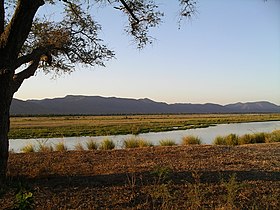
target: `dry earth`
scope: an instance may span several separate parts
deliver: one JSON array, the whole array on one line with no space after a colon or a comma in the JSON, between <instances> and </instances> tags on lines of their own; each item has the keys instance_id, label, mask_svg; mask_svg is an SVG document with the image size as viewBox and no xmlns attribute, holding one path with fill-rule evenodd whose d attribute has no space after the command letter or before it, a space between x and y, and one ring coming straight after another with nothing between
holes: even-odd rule
<instances>
[{"instance_id":1,"label":"dry earth","mask_svg":"<svg viewBox=\"0 0 280 210\"><path fill-rule=\"evenodd\" d=\"M280 209L280 142L271 144L261 144L238 146L212 146L208 145L190 146L158 147L104 151L76 151L18 154L11 154L9 159L8 178L6 185L1 187L0 196L1 209L10 209L16 206L16 194L20 188L25 192L32 192L33 208L38 209L230 209Z\"/></svg>"}]
</instances>

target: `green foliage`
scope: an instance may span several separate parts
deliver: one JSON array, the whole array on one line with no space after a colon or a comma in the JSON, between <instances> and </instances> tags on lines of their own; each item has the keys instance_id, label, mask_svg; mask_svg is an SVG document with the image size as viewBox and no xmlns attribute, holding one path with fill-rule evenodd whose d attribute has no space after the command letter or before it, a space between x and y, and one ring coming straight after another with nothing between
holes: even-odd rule
<instances>
[{"instance_id":1,"label":"green foliage","mask_svg":"<svg viewBox=\"0 0 280 210\"><path fill-rule=\"evenodd\" d=\"M184 136L182 139L182 145L199 144L198 145L202 144L201 143L201 139L199 137L195 136Z\"/></svg>"},{"instance_id":2,"label":"green foliage","mask_svg":"<svg viewBox=\"0 0 280 210\"><path fill-rule=\"evenodd\" d=\"M33 193L28 190L25 189L25 187L23 187L21 183L20 183L18 192L15 197L16 202L15 200L14 208L12 209L19 210L29 210L33 209L34 200L33 199Z\"/></svg>"},{"instance_id":3,"label":"green foliage","mask_svg":"<svg viewBox=\"0 0 280 210\"><path fill-rule=\"evenodd\" d=\"M103 140L100 145L100 149L103 150L111 150L115 148L115 146L114 142L110 139L107 139L107 138Z\"/></svg>"},{"instance_id":4,"label":"green foliage","mask_svg":"<svg viewBox=\"0 0 280 210\"><path fill-rule=\"evenodd\" d=\"M86 142L86 146L88 150L97 150L98 146L97 142L91 139Z\"/></svg>"},{"instance_id":5,"label":"green foliage","mask_svg":"<svg viewBox=\"0 0 280 210\"><path fill-rule=\"evenodd\" d=\"M62 151L67 151L68 149L66 145L65 146L64 142L60 142L55 145L55 150L57 151L64 152Z\"/></svg>"},{"instance_id":6,"label":"green foliage","mask_svg":"<svg viewBox=\"0 0 280 210\"><path fill-rule=\"evenodd\" d=\"M35 148L34 145L30 144L27 145L22 148L21 149L22 152L24 153L28 153L35 152Z\"/></svg>"},{"instance_id":7,"label":"green foliage","mask_svg":"<svg viewBox=\"0 0 280 210\"><path fill-rule=\"evenodd\" d=\"M159 141L160 146L175 146L176 145L175 141L174 141L170 139L164 139Z\"/></svg>"}]
</instances>

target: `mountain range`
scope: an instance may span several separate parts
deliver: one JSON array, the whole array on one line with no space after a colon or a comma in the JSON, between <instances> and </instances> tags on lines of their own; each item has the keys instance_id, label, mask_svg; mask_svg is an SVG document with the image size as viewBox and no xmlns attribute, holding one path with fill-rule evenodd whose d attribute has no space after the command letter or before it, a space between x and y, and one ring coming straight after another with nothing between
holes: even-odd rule
<instances>
[{"instance_id":1,"label":"mountain range","mask_svg":"<svg viewBox=\"0 0 280 210\"><path fill-rule=\"evenodd\" d=\"M37 100L29 100L25 101L17 99L13 99L11 107L11 114L14 115L73 115L77 114L90 115L99 115L122 114L173 114L196 113L280 113L280 106L264 101L257 102L239 103L224 105L210 103L202 104L180 103L169 104L162 102L156 102L147 98L143 99L132 99L111 97L89 96L70 95L62 98L58 98Z\"/></svg>"}]
</instances>

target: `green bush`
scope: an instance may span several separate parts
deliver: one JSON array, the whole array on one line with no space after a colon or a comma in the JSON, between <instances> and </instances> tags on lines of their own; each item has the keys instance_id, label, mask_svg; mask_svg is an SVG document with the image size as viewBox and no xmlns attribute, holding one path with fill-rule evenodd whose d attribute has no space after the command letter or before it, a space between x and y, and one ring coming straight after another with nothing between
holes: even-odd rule
<instances>
[{"instance_id":1,"label":"green bush","mask_svg":"<svg viewBox=\"0 0 280 210\"><path fill-rule=\"evenodd\" d=\"M100 145L100 149L103 150L111 150L115 148L115 145L113 141L109 139L107 139L107 138L103 140Z\"/></svg>"},{"instance_id":2,"label":"green bush","mask_svg":"<svg viewBox=\"0 0 280 210\"><path fill-rule=\"evenodd\" d=\"M159 141L160 146L175 146L176 145L175 141L174 141L170 139L164 139Z\"/></svg>"},{"instance_id":3,"label":"green bush","mask_svg":"<svg viewBox=\"0 0 280 210\"><path fill-rule=\"evenodd\" d=\"M97 142L92 140L91 138L90 141L89 139L86 143L86 146L88 150L97 150L98 146Z\"/></svg>"},{"instance_id":4,"label":"green bush","mask_svg":"<svg viewBox=\"0 0 280 210\"><path fill-rule=\"evenodd\" d=\"M184 136L182 139L182 145L187 145L196 144L200 145L201 143L201 139L199 137L195 136Z\"/></svg>"}]
</instances>

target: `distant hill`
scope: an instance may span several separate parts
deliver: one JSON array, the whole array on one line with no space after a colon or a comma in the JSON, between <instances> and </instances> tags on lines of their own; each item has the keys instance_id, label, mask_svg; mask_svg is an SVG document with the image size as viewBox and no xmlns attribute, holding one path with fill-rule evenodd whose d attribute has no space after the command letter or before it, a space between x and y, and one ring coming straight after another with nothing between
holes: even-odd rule
<instances>
[{"instance_id":1,"label":"distant hill","mask_svg":"<svg viewBox=\"0 0 280 210\"><path fill-rule=\"evenodd\" d=\"M132 99L111 97L89 96L74 96L70 95L62 98L35 100L29 100L25 101L17 99L13 99L11 107L11 114L16 115L28 115L55 114L59 115L80 114L96 115L113 114L155 114L168 113L172 114L181 113L280 113L280 106L267 102L260 102L238 103L226 105L213 104L209 103L203 104L177 103L173 104L169 104L161 102L156 102L146 98L144 99Z\"/></svg>"}]
</instances>

